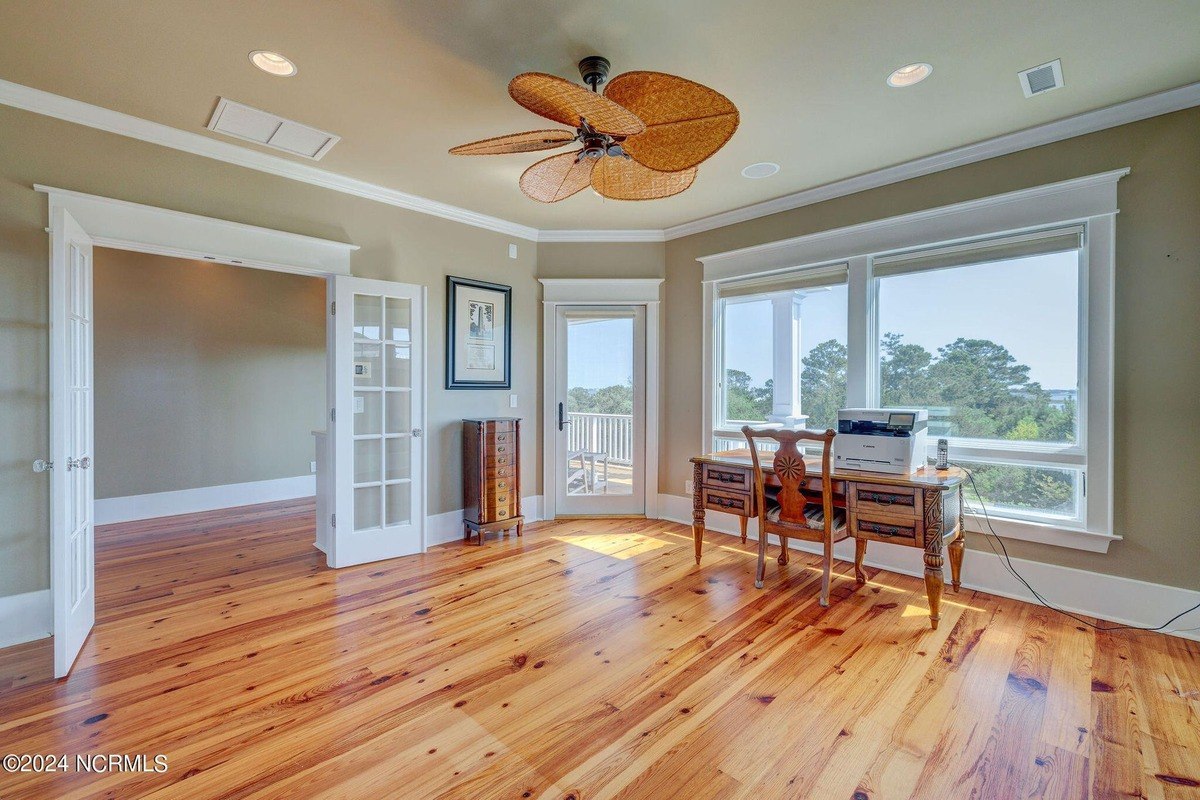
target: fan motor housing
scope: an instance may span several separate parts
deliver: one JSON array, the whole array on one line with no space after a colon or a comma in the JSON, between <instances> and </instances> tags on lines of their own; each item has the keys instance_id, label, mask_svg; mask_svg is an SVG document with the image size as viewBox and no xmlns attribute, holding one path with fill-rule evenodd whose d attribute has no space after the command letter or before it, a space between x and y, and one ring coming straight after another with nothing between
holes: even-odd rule
<instances>
[{"instance_id":1,"label":"fan motor housing","mask_svg":"<svg viewBox=\"0 0 1200 800\"><path fill-rule=\"evenodd\" d=\"M596 91L598 86L604 83L607 79L611 63L604 57L593 55L580 60L578 66L583 82Z\"/></svg>"}]
</instances>

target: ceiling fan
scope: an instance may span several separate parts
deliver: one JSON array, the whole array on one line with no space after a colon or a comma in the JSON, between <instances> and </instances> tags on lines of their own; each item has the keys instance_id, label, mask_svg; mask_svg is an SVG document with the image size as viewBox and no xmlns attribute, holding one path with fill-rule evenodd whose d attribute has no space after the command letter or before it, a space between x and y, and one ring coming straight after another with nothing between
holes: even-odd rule
<instances>
[{"instance_id":1,"label":"ceiling fan","mask_svg":"<svg viewBox=\"0 0 1200 800\"><path fill-rule=\"evenodd\" d=\"M521 190L532 199L546 203L560 202L590 185L602 197L621 200L651 200L675 195L692 186L699 165L727 143L739 124L738 110L728 98L705 86L683 78L659 72L631 71L607 81L610 64L604 57L591 56L579 62L580 75L591 90L550 74L533 72L516 75L509 84L509 95L519 104L537 114L573 128L530 131L491 138L451 148L454 155L491 155L549 150L580 143L581 149L543 159L525 170L519 181ZM602 95L597 88L608 81Z\"/></svg>"}]
</instances>

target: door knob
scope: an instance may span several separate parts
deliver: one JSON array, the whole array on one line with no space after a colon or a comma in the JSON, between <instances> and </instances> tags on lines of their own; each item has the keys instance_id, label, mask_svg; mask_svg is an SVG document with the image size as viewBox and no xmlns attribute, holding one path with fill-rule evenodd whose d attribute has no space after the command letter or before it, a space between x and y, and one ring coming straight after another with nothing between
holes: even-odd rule
<instances>
[{"instance_id":1,"label":"door knob","mask_svg":"<svg viewBox=\"0 0 1200 800\"><path fill-rule=\"evenodd\" d=\"M33 471L36 473L41 473L49 471L53 468L53 462L42 459L38 459L33 462Z\"/></svg>"},{"instance_id":2,"label":"door knob","mask_svg":"<svg viewBox=\"0 0 1200 800\"><path fill-rule=\"evenodd\" d=\"M415 438L420 438L423 434L423 430L420 428L415 428L411 430L411 435Z\"/></svg>"},{"instance_id":3,"label":"door knob","mask_svg":"<svg viewBox=\"0 0 1200 800\"><path fill-rule=\"evenodd\" d=\"M75 468L82 469L88 469L91 465L91 458L86 456L79 459L74 459L68 458L67 465L68 472L69 471Z\"/></svg>"}]
</instances>

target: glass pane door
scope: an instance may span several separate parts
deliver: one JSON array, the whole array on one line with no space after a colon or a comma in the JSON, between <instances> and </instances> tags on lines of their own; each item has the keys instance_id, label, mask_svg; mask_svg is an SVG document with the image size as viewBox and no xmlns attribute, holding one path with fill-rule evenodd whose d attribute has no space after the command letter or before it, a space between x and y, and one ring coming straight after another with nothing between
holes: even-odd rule
<instances>
[{"instance_id":1,"label":"glass pane door","mask_svg":"<svg viewBox=\"0 0 1200 800\"><path fill-rule=\"evenodd\" d=\"M638 514L644 512L643 454L644 450L644 386L643 312L637 308L622 307L609 309L561 308L558 328L560 357L559 380L559 432L557 471L557 514Z\"/></svg>"},{"instance_id":2,"label":"glass pane door","mask_svg":"<svg viewBox=\"0 0 1200 800\"><path fill-rule=\"evenodd\" d=\"M354 393L353 410L354 530L360 531L409 522L413 505L411 471L412 403L411 299L354 294Z\"/></svg>"},{"instance_id":3,"label":"glass pane door","mask_svg":"<svg viewBox=\"0 0 1200 800\"><path fill-rule=\"evenodd\" d=\"M417 286L349 277L335 278L335 397L334 410L336 506L334 533L335 567L419 552L423 549L423 507L421 431L423 392L423 289Z\"/></svg>"}]
</instances>

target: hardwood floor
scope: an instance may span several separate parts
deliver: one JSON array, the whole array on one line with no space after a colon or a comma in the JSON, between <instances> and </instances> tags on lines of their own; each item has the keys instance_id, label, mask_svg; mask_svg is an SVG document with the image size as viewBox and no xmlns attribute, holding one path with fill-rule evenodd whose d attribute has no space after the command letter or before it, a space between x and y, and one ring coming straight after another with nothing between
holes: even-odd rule
<instances>
[{"instance_id":1,"label":"hardwood floor","mask_svg":"<svg viewBox=\"0 0 1200 800\"><path fill-rule=\"evenodd\" d=\"M772 562L765 591L753 589L754 554L731 537L711 533L702 567L694 566L689 528L651 520L587 520L528 526L524 538L489 538L483 547L450 544L418 556L334 572L312 546L312 504L291 502L109 527L98 532L98 623L68 681L49 680L49 640L0 651L0 754L138 754L167 756L168 771L80 773L0 775L0 797L315 798L821 798L1200 798L1200 644L1155 634L1098 633L1038 607L966 591L945 596L940 630L929 630L921 580L872 570L860 589L839 561L830 609L819 608L817 560L799 553L780 572Z\"/></svg>"}]
</instances>

